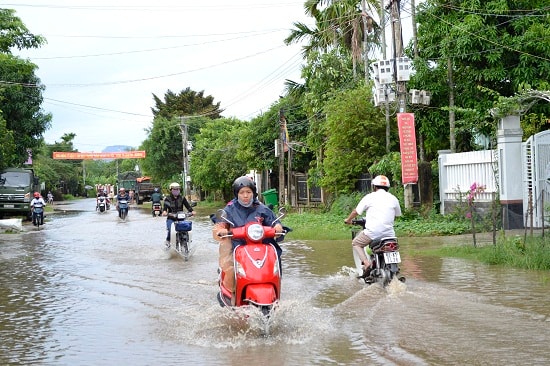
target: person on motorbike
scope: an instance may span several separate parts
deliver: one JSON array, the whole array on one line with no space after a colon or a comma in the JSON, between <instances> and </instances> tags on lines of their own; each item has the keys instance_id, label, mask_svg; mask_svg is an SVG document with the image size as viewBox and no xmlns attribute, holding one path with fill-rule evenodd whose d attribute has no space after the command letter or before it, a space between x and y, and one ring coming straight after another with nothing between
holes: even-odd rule
<instances>
[{"instance_id":1,"label":"person on motorbike","mask_svg":"<svg viewBox=\"0 0 550 366\"><path fill-rule=\"evenodd\" d=\"M365 227L352 241L352 245L353 249L360 259L363 267L363 274L359 277L365 277L370 271L372 263L365 253L365 247L375 240L387 237L395 237L394 225L395 217L401 216L401 209L398 199L392 194L388 192L390 185L389 179L383 175L378 175L373 179L371 183L373 191L363 197L355 208L344 221L347 224L351 224L353 219L365 211Z\"/></svg>"},{"instance_id":2,"label":"person on motorbike","mask_svg":"<svg viewBox=\"0 0 550 366\"><path fill-rule=\"evenodd\" d=\"M37 223L38 218L34 213L34 208L44 207L47 205L46 204L39 192L34 192L33 197L33 198L30 203L31 210L33 213L32 217L33 225L36 226L38 225L38 221ZM43 224L43 222L40 223Z\"/></svg>"},{"instance_id":3,"label":"person on motorbike","mask_svg":"<svg viewBox=\"0 0 550 366\"><path fill-rule=\"evenodd\" d=\"M49 204L53 204L53 195L50 190L49 192L48 190L47 197L47 203Z\"/></svg>"},{"instance_id":4,"label":"person on motorbike","mask_svg":"<svg viewBox=\"0 0 550 366\"><path fill-rule=\"evenodd\" d=\"M185 196L180 194L181 186L175 182L170 184L169 188L170 194L165 197L163 211L162 216L168 216L169 213L175 214L178 212L183 211L184 206L193 216L195 213ZM166 223L167 235L165 244L167 249L170 247L171 231L171 227L174 221L174 220L169 217L167 217Z\"/></svg>"},{"instance_id":5,"label":"person on motorbike","mask_svg":"<svg viewBox=\"0 0 550 366\"><path fill-rule=\"evenodd\" d=\"M116 195L116 199L117 203L116 206L117 212L119 209L119 202L122 200L126 200L129 204L130 200L130 197L128 193L123 186L119 189L119 193Z\"/></svg>"},{"instance_id":6,"label":"person on motorbike","mask_svg":"<svg viewBox=\"0 0 550 366\"><path fill-rule=\"evenodd\" d=\"M107 194L104 190L103 188L99 188L96 199L96 209L98 209L99 205L99 198L101 197L105 197L106 204L106 208L109 209L110 209L110 200Z\"/></svg>"},{"instance_id":7,"label":"person on motorbike","mask_svg":"<svg viewBox=\"0 0 550 366\"><path fill-rule=\"evenodd\" d=\"M225 206L224 210L227 214L227 219L237 227L243 226L250 221L259 221L265 226L273 226L276 232L280 234L284 230L282 225L277 219L272 210L258 200L256 183L250 178L246 176L242 176L233 181L232 188L235 197ZM229 233L230 225L226 221L216 222L213 228L213 238L219 242L219 267L225 273L224 282L224 286L234 292L235 284L233 258L233 250L238 245L244 243L244 240L232 240L229 237L221 238ZM266 242L274 244L280 258L282 250L275 240L266 238Z\"/></svg>"},{"instance_id":8,"label":"person on motorbike","mask_svg":"<svg viewBox=\"0 0 550 366\"><path fill-rule=\"evenodd\" d=\"M160 193L160 189L157 187L155 187L153 192L151 196L151 200L153 205L157 203L161 203L163 195Z\"/></svg>"}]
</instances>

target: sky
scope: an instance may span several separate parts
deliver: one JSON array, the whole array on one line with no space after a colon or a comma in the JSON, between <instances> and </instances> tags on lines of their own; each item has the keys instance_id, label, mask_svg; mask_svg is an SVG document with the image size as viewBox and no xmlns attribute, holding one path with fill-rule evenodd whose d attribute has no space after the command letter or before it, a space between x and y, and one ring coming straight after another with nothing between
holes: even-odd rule
<instances>
[{"instance_id":1,"label":"sky","mask_svg":"<svg viewBox=\"0 0 550 366\"><path fill-rule=\"evenodd\" d=\"M86 0L0 0L0 7L13 9L31 33L45 37L48 42L40 48L13 52L18 56L29 59L39 67L36 73L45 87L43 111L52 115L52 126L44 135L46 143L54 143L67 133L75 133L74 146L80 152L99 152L109 145L125 145L137 148L147 137L146 129L152 126L153 93L162 100L168 90L178 93L187 88L213 98L224 109L223 116L249 120L268 109L284 93L286 80L301 82L302 44L285 45L283 41L294 27L292 23L299 22L312 26L314 21L304 14L304 0ZM402 17L404 29L411 22L405 11ZM387 24L386 39L391 40L391 29Z\"/></svg>"},{"instance_id":2,"label":"sky","mask_svg":"<svg viewBox=\"0 0 550 366\"><path fill-rule=\"evenodd\" d=\"M52 126L44 135L47 144L59 141L65 133L75 133L74 145L80 152L101 152L106 146L123 145L138 147L147 136L145 129L150 128L153 118L151 110L154 105L153 94L162 99L168 90L178 93L187 88L213 98L224 110L223 116L249 120L264 111L284 93L284 85L286 78L300 83L301 45L286 46L283 41L296 21L312 23L304 13L302 0L212 0L206 1L174 0L13 0L0 1L0 7L13 9L31 33L45 37L48 43L35 50L13 51L17 55L30 60L38 66L37 75L45 86L43 111L52 114Z\"/></svg>"}]
</instances>

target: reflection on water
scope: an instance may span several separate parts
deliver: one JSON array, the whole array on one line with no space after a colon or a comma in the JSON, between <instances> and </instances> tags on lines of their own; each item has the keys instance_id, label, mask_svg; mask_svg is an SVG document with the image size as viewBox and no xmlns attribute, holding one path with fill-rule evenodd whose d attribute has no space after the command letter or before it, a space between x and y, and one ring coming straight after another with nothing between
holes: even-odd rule
<instances>
[{"instance_id":1,"label":"reflection on water","mask_svg":"<svg viewBox=\"0 0 550 366\"><path fill-rule=\"evenodd\" d=\"M194 218L192 256L188 262L162 249L164 234L164 218L152 218L147 210L131 209L126 223L117 219L115 210L98 215L92 198L69 206L64 214L51 215L40 233L27 224L25 233L0 236L0 364L88 365L92 364L175 365L184 362L213 365L240 364L293 365L300 364L375 365L548 364L550 285L540 279L540 273L488 266L460 259L407 256L407 249L440 244L440 238L401 240L403 274L408 278L406 283L395 282L385 289L377 285L366 286L354 278L350 241L293 241L290 234L284 243L282 300L267 324L254 309L235 311L219 307L216 299L217 283L217 244L212 240L207 211Z\"/></svg>"}]
</instances>

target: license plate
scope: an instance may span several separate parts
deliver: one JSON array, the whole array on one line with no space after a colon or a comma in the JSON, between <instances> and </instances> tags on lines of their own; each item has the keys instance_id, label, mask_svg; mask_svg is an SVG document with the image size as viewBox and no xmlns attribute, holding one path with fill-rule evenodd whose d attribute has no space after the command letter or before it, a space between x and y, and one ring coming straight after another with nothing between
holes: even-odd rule
<instances>
[{"instance_id":1,"label":"license plate","mask_svg":"<svg viewBox=\"0 0 550 366\"><path fill-rule=\"evenodd\" d=\"M384 255L384 259L386 264L400 263L401 261L399 252L385 252Z\"/></svg>"},{"instance_id":2,"label":"license plate","mask_svg":"<svg viewBox=\"0 0 550 366\"><path fill-rule=\"evenodd\" d=\"M4 204L4 208L14 208L16 207L12 204Z\"/></svg>"}]
</instances>

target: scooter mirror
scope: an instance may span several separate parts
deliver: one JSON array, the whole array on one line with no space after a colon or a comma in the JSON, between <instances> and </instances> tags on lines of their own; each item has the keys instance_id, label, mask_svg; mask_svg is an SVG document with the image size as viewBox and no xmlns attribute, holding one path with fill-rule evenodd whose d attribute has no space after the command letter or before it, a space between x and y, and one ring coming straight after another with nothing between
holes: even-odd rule
<instances>
[{"instance_id":1,"label":"scooter mirror","mask_svg":"<svg viewBox=\"0 0 550 366\"><path fill-rule=\"evenodd\" d=\"M232 226L234 226L234 224L230 221L227 218L227 213L222 209L221 209L216 212L216 216L215 216L217 220L218 221L222 220L228 223Z\"/></svg>"},{"instance_id":2,"label":"scooter mirror","mask_svg":"<svg viewBox=\"0 0 550 366\"><path fill-rule=\"evenodd\" d=\"M216 219L225 219L227 215L225 211L226 210L221 209L216 212Z\"/></svg>"},{"instance_id":3,"label":"scooter mirror","mask_svg":"<svg viewBox=\"0 0 550 366\"><path fill-rule=\"evenodd\" d=\"M286 214L286 209L284 207L280 207L278 213L279 211L279 217L278 215L277 220L279 220L285 216Z\"/></svg>"}]
</instances>

